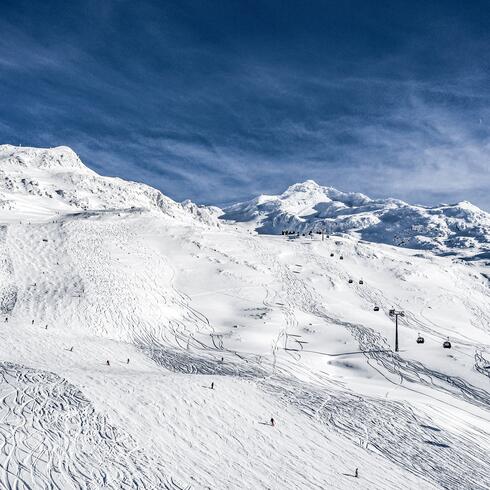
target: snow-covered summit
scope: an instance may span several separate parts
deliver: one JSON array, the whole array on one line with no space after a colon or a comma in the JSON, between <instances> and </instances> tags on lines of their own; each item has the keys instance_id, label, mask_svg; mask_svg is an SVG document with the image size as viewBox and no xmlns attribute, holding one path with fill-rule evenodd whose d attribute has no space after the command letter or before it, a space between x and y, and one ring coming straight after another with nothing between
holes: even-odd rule
<instances>
[{"instance_id":1,"label":"snow-covered summit","mask_svg":"<svg viewBox=\"0 0 490 490\"><path fill-rule=\"evenodd\" d=\"M372 199L361 193L342 192L332 187L321 186L310 180L290 186L283 194L276 196L262 195L254 199L225 208L222 219L243 222L251 222L260 233L278 234L285 230L301 232L318 231L323 230L328 233L345 233L356 232L366 240L413 248L430 249L442 252L455 248L469 248L486 250L490 248L490 215L467 201L430 207L410 204L396 199Z\"/></svg>"},{"instance_id":2,"label":"snow-covered summit","mask_svg":"<svg viewBox=\"0 0 490 490\"><path fill-rule=\"evenodd\" d=\"M76 170L88 173L95 174L83 164L76 153L71 148L64 146L46 149L47 148L19 147L6 144L0 146L0 160L2 164L2 168L6 166L43 169Z\"/></svg>"},{"instance_id":3,"label":"snow-covered summit","mask_svg":"<svg viewBox=\"0 0 490 490\"><path fill-rule=\"evenodd\" d=\"M126 181L122 179L101 176L84 165L73 150L64 146L49 149L0 145L0 209L8 212L9 217L13 219L32 214L31 210L35 210L35 215L47 218L53 214L92 211L145 211L163 213L169 216L192 219L214 225L218 223L216 210L188 204L184 206L163 195L160 191L144 184Z\"/></svg>"}]
</instances>

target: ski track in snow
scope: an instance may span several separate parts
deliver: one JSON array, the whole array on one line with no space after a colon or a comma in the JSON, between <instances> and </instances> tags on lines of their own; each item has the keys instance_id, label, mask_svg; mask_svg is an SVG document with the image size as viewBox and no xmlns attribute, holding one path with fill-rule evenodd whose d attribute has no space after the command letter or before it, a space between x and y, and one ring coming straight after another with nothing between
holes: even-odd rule
<instances>
[{"instance_id":1,"label":"ski track in snow","mask_svg":"<svg viewBox=\"0 0 490 490\"><path fill-rule=\"evenodd\" d=\"M334 391L330 386L327 397L319 388L295 380L292 368L287 377L268 377L262 366L253 368L249 361L245 367L232 362L224 365L213 359L208 360L192 354L155 349L152 358L169 369L193 373L238 376L249 378L255 376L264 390L275 394L351 438L362 440L365 434L369 434L369 444L386 457L416 474L430 479L444 488L486 489L490 484L485 461L487 450L472 440L459 434L436 431L438 436L434 438L433 422L415 414L413 410L400 403L364 398ZM389 351L385 340L371 329L330 317L316 305L323 303L297 277L278 263L272 254L265 258L273 270L282 275L282 284L287 285L281 300L285 323L273 346L273 360L271 371L276 372L276 353L281 340L297 323L292 312L294 307L313 312L318 316L347 328L359 343L360 350L370 359L389 372L399 375L401 381L424 384L462 398L486 409L490 408L490 393L470 385L460 378L443 374L425 367L422 363L406 360ZM279 299L268 290L264 304L270 306ZM255 247L257 255L265 257L264 251L257 249L256 242L251 241L250 246ZM440 451L445 447L451 451Z\"/></svg>"},{"instance_id":2,"label":"ski track in snow","mask_svg":"<svg viewBox=\"0 0 490 490\"><path fill-rule=\"evenodd\" d=\"M149 461L142 449L137 446L130 436L111 424L106 417L96 412L89 400L75 387L53 373L31 369L3 361L0 366L0 480L3 489L36 489L40 488L57 490L74 489L149 489L160 488L178 490L178 486L168 479L157 461Z\"/></svg>"},{"instance_id":3,"label":"ski track in snow","mask_svg":"<svg viewBox=\"0 0 490 490\"><path fill-rule=\"evenodd\" d=\"M280 368L273 364L265 368L250 359L245 362L228 357L230 353L225 352L225 361L221 362L213 352L185 352L154 347L146 352L159 364L172 371L190 374L233 376L255 381L263 390L300 409L303 413L332 428L355 442L367 439L366 446L377 451L393 462L421 477L448 489L488 489L489 482L486 465L486 448L473 440L445 429L434 428L433 421L401 403L386 401L339 392L328 380L317 379L317 383L306 383L296 379L290 366Z\"/></svg>"},{"instance_id":4,"label":"ski track in snow","mask_svg":"<svg viewBox=\"0 0 490 490\"><path fill-rule=\"evenodd\" d=\"M331 427L343 435L355 441L366 440L365 445L374 449L395 463L447 489L488 489L490 484L487 470L485 441L479 442L459 434L434 427L433 422L404 404L343 393L332 387L330 382L318 376L317 384L301 382L294 375L295 367L278 363L276 356L280 344L289 329L294 329L298 324L292 311L295 306L313 312L318 316L347 328L359 343L360 351L387 371L399 375L401 380L427 385L465 399L486 409L490 408L490 395L487 391L471 386L462 379L445 375L427 368L423 364L406 360L390 352L385 340L378 334L370 329L330 317L316 306L320 303L295 275L280 266L273 256L268 256L272 268L284 276L282 283L287 285L287 289L280 297L285 326L272 346L273 360L270 366L258 365L251 356L244 363L229 357L230 352L225 351L226 359L223 363L217 358L223 351L216 353L211 350L213 346L198 346L186 351L172 350L156 344L145 351L159 364L173 371L194 374L235 376L247 379L254 379L262 389L297 407L309 416ZM278 303L279 296L267 289L264 305L271 306ZM263 259L265 252L256 250Z\"/></svg>"}]
</instances>

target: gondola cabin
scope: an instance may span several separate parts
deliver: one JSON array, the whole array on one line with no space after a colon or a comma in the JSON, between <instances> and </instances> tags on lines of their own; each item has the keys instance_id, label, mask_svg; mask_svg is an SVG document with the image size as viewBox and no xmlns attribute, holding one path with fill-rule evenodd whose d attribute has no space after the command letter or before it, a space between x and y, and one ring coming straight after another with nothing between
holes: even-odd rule
<instances>
[{"instance_id":1,"label":"gondola cabin","mask_svg":"<svg viewBox=\"0 0 490 490\"><path fill-rule=\"evenodd\" d=\"M446 340L443 344L443 348L448 349L449 349L453 346L451 346L451 342L448 340Z\"/></svg>"},{"instance_id":2,"label":"gondola cabin","mask_svg":"<svg viewBox=\"0 0 490 490\"><path fill-rule=\"evenodd\" d=\"M379 310L379 307L378 306L374 306L374 309L372 309L376 312L380 311Z\"/></svg>"},{"instance_id":3,"label":"gondola cabin","mask_svg":"<svg viewBox=\"0 0 490 490\"><path fill-rule=\"evenodd\" d=\"M424 337L422 337L419 333L419 336L418 336L416 341L418 345L419 344L423 344L425 342Z\"/></svg>"},{"instance_id":4,"label":"gondola cabin","mask_svg":"<svg viewBox=\"0 0 490 490\"><path fill-rule=\"evenodd\" d=\"M349 284L352 284L353 282L352 278L351 280L350 278L348 281Z\"/></svg>"},{"instance_id":5,"label":"gondola cabin","mask_svg":"<svg viewBox=\"0 0 490 490\"><path fill-rule=\"evenodd\" d=\"M360 286L361 285L365 284L364 283L362 279L360 280L359 281Z\"/></svg>"}]
</instances>

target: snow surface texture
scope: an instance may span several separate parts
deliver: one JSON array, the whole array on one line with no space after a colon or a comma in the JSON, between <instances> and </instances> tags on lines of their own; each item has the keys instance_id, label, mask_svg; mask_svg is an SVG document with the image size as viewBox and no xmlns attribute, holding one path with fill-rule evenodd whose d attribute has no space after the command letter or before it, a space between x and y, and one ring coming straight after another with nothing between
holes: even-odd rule
<instances>
[{"instance_id":1,"label":"snow surface texture","mask_svg":"<svg viewBox=\"0 0 490 490\"><path fill-rule=\"evenodd\" d=\"M257 235L249 226L218 221L219 210L186 203L178 204L147 186L99 176L84 167L73 152L66 148L47 150L0 146L1 195L0 226L0 488L15 489L204 489L490 489L490 290L486 263L359 240L355 235L299 237ZM400 352L393 353L394 322L387 312L392 307L406 311L399 324ZM449 336L452 349L441 347ZM420 334L425 344L415 343Z\"/></svg>"},{"instance_id":2,"label":"snow surface texture","mask_svg":"<svg viewBox=\"0 0 490 490\"><path fill-rule=\"evenodd\" d=\"M280 196L260 196L250 201L233 205L224 210L223 219L253 223L259 233L276 234L286 230L304 233L311 231L323 231L327 234L357 232L365 240L410 248L428 249L440 252L457 251L472 249L475 254L490 257L490 215L466 201L451 205L441 205L434 207L415 206L396 199L380 199L374 200L360 193L344 193L333 188L320 186L313 181L309 181L291 186Z\"/></svg>"}]
</instances>

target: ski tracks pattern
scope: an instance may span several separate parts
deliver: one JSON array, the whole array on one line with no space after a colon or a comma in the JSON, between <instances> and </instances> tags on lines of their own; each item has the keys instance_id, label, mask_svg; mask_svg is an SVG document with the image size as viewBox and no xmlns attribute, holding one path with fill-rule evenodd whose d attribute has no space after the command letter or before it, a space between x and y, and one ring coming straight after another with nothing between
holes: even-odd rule
<instances>
[{"instance_id":1,"label":"ski tracks pattern","mask_svg":"<svg viewBox=\"0 0 490 490\"><path fill-rule=\"evenodd\" d=\"M32 369L11 363L0 362L0 487L11 490L32 490L41 488L52 490L78 489L82 490L111 489L183 489L167 477L157 460L147 456L136 444L130 435L112 425L104 415L97 413L90 401L74 386L53 373Z\"/></svg>"}]
</instances>

